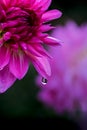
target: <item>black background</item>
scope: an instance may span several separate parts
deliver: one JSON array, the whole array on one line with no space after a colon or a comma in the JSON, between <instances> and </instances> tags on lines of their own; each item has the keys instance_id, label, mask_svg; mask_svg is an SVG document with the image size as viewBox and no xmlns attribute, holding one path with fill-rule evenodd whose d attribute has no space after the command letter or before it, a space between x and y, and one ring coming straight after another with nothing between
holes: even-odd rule
<instances>
[{"instance_id":1,"label":"black background","mask_svg":"<svg viewBox=\"0 0 87 130\"><path fill-rule=\"evenodd\" d=\"M35 76L36 78L37 73L34 68L35 67L30 66L30 68L26 76L20 81L17 80L15 84L7 91L4 93L0 95L0 115L1 117L10 118L18 119L19 118L34 118L36 121L36 118L43 118L48 119L48 118L52 119L56 118L57 121L57 118L59 122L67 122L66 123L66 124L70 123L74 126L79 125L73 121L75 121L71 116L71 118L66 115L62 115L60 116L55 113L52 109L48 109L43 106L43 104L38 101L37 100L37 93L39 90L34 81L35 81ZM61 10L63 14L61 18L52 22L55 25L59 24L63 24L69 19L71 19L75 21L79 24L81 24L85 22L87 22L87 1L85 0L53 0L51 5L50 8L50 9L54 9L55 8ZM78 129L76 128L75 128L73 129ZM60 124L62 123L58 123Z\"/></svg>"}]
</instances>

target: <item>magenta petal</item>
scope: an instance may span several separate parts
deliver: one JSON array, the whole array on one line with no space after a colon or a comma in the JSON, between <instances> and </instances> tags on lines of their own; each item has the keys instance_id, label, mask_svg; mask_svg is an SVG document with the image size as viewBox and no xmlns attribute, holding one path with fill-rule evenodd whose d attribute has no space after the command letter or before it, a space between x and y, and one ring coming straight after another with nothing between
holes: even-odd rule
<instances>
[{"instance_id":1,"label":"magenta petal","mask_svg":"<svg viewBox=\"0 0 87 130\"><path fill-rule=\"evenodd\" d=\"M37 43L39 44L33 44L32 46L35 51L36 49L36 52L40 55L33 54L39 57L43 56L41 55L48 57L48 58L52 58L50 54L43 48L44 47L40 45L42 44Z\"/></svg>"},{"instance_id":2,"label":"magenta petal","mask_svg":"<svg viewBox=\"0 0 87 130\"><path fill-rule=\"evenodd\" d=\"M10 57L10 53L9 48L8 48L4 46L0 47L0 67L1 69L8 64Z\"/></svg>"},{"instance_id":3,"label":"magenta petal","mask_svg":"<svg viewBox=\"0 0 87 130\"><path fill-rule=\"evenodd\" d=\"M36 0L24 0L23 2L25 5L32 6L32 2L34 4Z\"/></svg>"},{"instance_id":4,"label":"magenta petal","mask_svg":"<svg viewBox=\"0 0 87 130\"><path fill-rule=\"evenodd\" d=\"M50 5L52 0L40 0L40 3L39 3L42 8L43 11L47 10Z\"/></svg>"},{"instance_id":5,"label":"magenta petal","mask_svg":"<svg viewBox=\"0 0 87 130\"><path fill-rule=\"evenodd\" d=\"M29 52L34 55L40 57L42 55L35 49L37 48L32 47L34 46L28 45L28 52Z\"/></svg>"},{"instance_id":6,"label":"magenta petal","mask_svg":"<svg viewBox=\"0 0 87 130\"><path fill-rule=\"evenodd\" d=\"M51 70L49 62L47 58L43 56L39 57L35 57L35 61L32 61L33 64L36 69L40 74L42 76L46 78L51 75Z\"/></svg>"},{"instance_id":7,"label":"magenta petal","mask_svg":"<svg viewBox=\"0 0 87 130\"><path fill-rule=\"evenodd\" d=\"M3 36L3 40L6 41L10 39L11 37L11 33L10 32L6 32Z\"/></svg>"},{"instance_id":8,"label":"magenta petal","mask_svg":"<svg viewBox=\"0 0 87 130\"><path fill-rule=\"evenodd\" d=\"M6 7L10 6L14 6L15 4L19 2L19 0L2 0L4 4Z\"/></svg>"},{"instance_id":9,"label":"magenta petal","mask_svg":"<svg viewBox=\"0 0 87 130\"><path fill-rule=\"evenodd\" d=\"M48 31L55 28L56 27L54 27L49 24L47 25L42 25L39 29L39 31L44 32Z\"/></svg>"},{"instance_id":10,"label":"magenta petal","mask_svg":"<svg viewBox=\"0 0 87 130\"><path fill-rule=\"evenodd\" d=\"M61 41L60 40L53 37L47 36L49 37L43 38L42 37L42 41L46 44L51 45L53 46L54 45L59 45L63 42Z\"/></svg>"},{"instance_id":11,"label":"magenta petal","mask_svg":"<svg viewBox=\"0 0 87 130\"><path fill-rule=\"evenodd\" d=\"M5 66L3 70L0 71L0 93L2 93L6 91L10 86L12 86L16 79L13 75L13 74L10 73L8 66Z\"/></svg>"},{"instance_id":12,"label":"magenta petal","mask_svg":"<svg viewBox=\"0 0 87 130\"><path fill-rule=\"evenodd\" d=\"M0 38L0 48L3 44L3 38Z\"/></svg>"},{"instance_id":13,"label":"magenta petal","mask_svg":"<svg viewBox=\"0 0 87 130\"><path fill-rule=\"evenodd\" d=\"M17 55L17 53L13 53L12 57L11 55L10 65L8 66L10 66L10 70L11 72L16 78L21 79L24 77L28 70L29 64L28 57L24 54L21 52L20 51Z\"/></svg>"},{"instance_id":14,"label":"magenta petal","mask_svg":"<svg viewBox=\"0 0 87 130\"><path fill-rule=\"evenodd\" d=\"M6 7L10 2L11 0L2 0L2 2Z\"/></svg>"},{"instance_id":15,"label":"magenta petal","mask_svg":"<svg viewBox=\"0 0 87 130\"><path fill-rule=\"evenodd\" d=\"M52 10L47 12L42 15L42 18L44 22L49 22L47 21L53 20L57 18L61 17L62 14L61 11L54 9L56 10Z\"/></svg>"},{"instance_id":16,"label":"magenta petal","mask_svg":"<svg viewBox=\"0 0 87 130\"><path fill-rule=\"evenodd\" d=\"M37 8L41 8L42 12L43 11L47 10L50 5L52 0L36 0L35 4L33 8L36 7Z\"/></svg>"}]
</instances>

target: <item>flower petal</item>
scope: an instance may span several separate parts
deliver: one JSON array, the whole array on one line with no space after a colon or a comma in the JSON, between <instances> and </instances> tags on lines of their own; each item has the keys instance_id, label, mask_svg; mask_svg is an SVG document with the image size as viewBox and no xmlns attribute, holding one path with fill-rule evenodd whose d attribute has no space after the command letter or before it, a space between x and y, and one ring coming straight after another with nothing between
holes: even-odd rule
<instances>
[{"instance_id":1,"label":"flower petal","mask_svg":"<svg viewBox=\"0 0 87 130\"><path fill-rule=\"evenodd\" d=\"M39 31L44 32L48 31L55 28L56 27L54 27L49 24L47 25L41 25L41 28L40 26Z\"/></svg>"},{"instance_id":2,"label":"flower petal","mask_svg":"<svg viewBox=\"0 0 87 130\"><path fill-rule=\"evenodd\" d=\"M2 0L2 1L6 7L10 6L14 6L17 2L18 5L19 1L20 0Z\"/></svg>"},{"instance_id":3,"label":"flower petal","mask_svg":"<svg viewBox=\"0 0 87 130\"><path fill-rule=\"evenodd\" d=\"M9 47L1 46L0 49L0 69L1 69L7 65L9 61L10 57L10 54Z\"/></svg>"},{"instance_id":4,"label":"flower petal","mask_svg":"<svg viewBox=\"0 0 87 130\"><path fill-rule=\"evenodd\" d=\"M47 58L43 56L39 57L35 57L35 60L33 61L32 62L37 71L41 74L41 76L45 77L46 78L51 75L51 68L49 62Z\"/></svg>"},{"instance_id":5,"label":"flower petal","mask_svg":"<svg viewBox=\"0 0 87 130\"><path fill-rule=\"evenodd\" d=\"M53 45L51 46L56 45L61 45L62 41L53 37L47 36L49 37L43 38L41 38L44 43L49 45Z\"/></svg>"},{"instance_id":6,"label":"flower petal","mask_svg":"<svg viewBox=\"0 0 87 130\"><path fill-rule=\"evenodd\" d=\"M41 57L42 55L48 57L48 58L52 58L50 54L44 49L42 45L38 43L39 44L34 44L32 45L33 49L37 52L37 55L35 56ZM34 55L36 54L32 52ZM29 51L30 51L30 50L29 49Z\"/></svg>"},{"instance_id":7,"label":"flower petal","mask_svg":"<svg viewBox=\"0 0 87 130\"><path fill-rule=\"evenodd\" d=\"M51 10L46 12L42 15L42 19L44 22L48 22L48 21L56 19L60 17L61 17L62 14L61 11L54 9L55 10Z\"/></svg>"},{"instance_id":8,"label":"flower petal","mask_svg":"<svg viewBox=\"0 0 87 130\"><path fill-rule=\"evenodd\" d=\"M26 5L24 6L32 6L32 2L33 4L37 1L35 0L25 0L22 2Z\"/></svg>"},{"instance_id":9,"label":"flower petal","mask_svg":"<svg viewBox=\"0 0 87 130\"><path fill-rule=\"evenodd\" d=\"M0 71L0 93L2 93L6 91L12 84L13 86L13 84L16 80L16 78L12 75L14 74L10 73L9 68L8 66L5 66L3 70Z\"/></svg>"},{"instance_id":10,"label":"flower petal","mask_svg":"<svg viewBox=\"0 0 87 130\"><path fill-rule=\"evenodd\" d=\"M2 2L5 6L9 6L8 5L10 2L10 0L2 0Z\"/></svg>"},{"instance_id":11,"label":"flower petal","mask_svg":"<svg viewBox=\"0 0 87 130\"><path fill-rule=\"evenodd\" d=\"M42 8L40 9L44 11L47 10L50 5L52 0L40 0L40 3L39 3Z\"/></svg>"},{"instance_id":12,"label":"flower petal","mask_svg":"<svg viewBox=\"0 0 87 130\"><path fill-rule=\"evenodd\" d=\"M11 55L10 65L8 66L10 66L10 70L11 72L16 78L21 79L24 77L28 70L29 64L28 57L24 54L21 52L17 53L13 53L12 57Z\"/></svg>"},{"instance_id":13,"label":"flower petal","mask_svg":"<svg viewBox=\"0 0 87 130\"><path fill-rule=\"evenodd\" d=\"M43 11L47 10L50 5L52 0L36 0L35 4L33 8L36 7L36 8L40 8L40 6L42 11Z\"/></svg>"}]
</instances>

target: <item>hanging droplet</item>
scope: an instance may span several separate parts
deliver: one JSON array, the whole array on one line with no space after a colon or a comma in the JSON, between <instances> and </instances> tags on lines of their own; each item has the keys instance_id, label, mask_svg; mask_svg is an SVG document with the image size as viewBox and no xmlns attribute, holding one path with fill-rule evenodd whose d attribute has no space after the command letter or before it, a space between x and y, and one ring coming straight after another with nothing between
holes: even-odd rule
<instances>
[{"instance_id":1,"label":"hanging droplet","mask_svg":"<svg viewBox=\"0 0 87 130\"><path fill-rule=\"evenodd\" d=\"M45 85L47 84L47 79L43 77L42 78L42 84Z\"/></svg>"}]
</instances>

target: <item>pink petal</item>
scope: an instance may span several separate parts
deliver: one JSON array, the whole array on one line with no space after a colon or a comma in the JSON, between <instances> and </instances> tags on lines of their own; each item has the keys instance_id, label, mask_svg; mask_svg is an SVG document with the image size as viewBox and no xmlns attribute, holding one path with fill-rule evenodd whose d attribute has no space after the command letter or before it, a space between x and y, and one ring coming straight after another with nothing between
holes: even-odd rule
<instances>
[{"instance_id":1,"label":"pink petal","mask_svg":"<svg viewBox=\"0 0 87 130\"><path fill-rule=\"evenodd\" d=\"M46 78L51 75L51 70L49 62L47 58L43 56L39 57L35 57L35 60L33 61L32 62L37 71L41 74L41 76Z\"/></svg>"},{"instance_id":2,"label":"pink petal","mask_svg":"<svg viewBox=\"0 0 87 130\"><path fill-rule=\"evenodd\" d=\"M23 2L24 4L32 7L32 2L33 4L37 1L35 0L24 0Z\"/></svg>"},{"instance_id":3,"label":"pink petal","mask_svg":"<svg viewBox=\"0 0 87 130\"><path fill-rule=\"evenodd\" d=\"M46 44L51 45L53 46L54 45L59 45L63 42L62 41L53 37L47 36L49 37L43 38L42 37L42 41Z\"/></svg>"},{"instance_id":4,"label":"pink petal","mask_svg":"<svg viewBox=\"0 0 87 130\"><path fill-rule=\"evenodd\" d=\"M39 5L43 8L40 9L44 11L47 10L50 5L52 0L40 0L40 1Z\"/></svg>"},{"instance_id":5,"label":"pink petal","mask_svg":"<svg viewBox=\"0 0 87 130\"><path fill-rule=\"evenodd\" d=\"M52 58L48 52L44 49L42 45L38 43L39 44L33 44L32 46L34 50L39 54L35 56L37 56L41 57L42 55L48 57L48 58Z\"/></svg>"},{"instance_id":6,"label":"pink petal","mask_svg":"<svg viewBox=\"0 0 87 130\"><path fill-rule=\"evenodd\" d=\"M4 69L0 71L0 93L2 93L6 91L9 87L13 85L13 84L16 80L17 79L13 76L14 75L10 73L9 68L7 65L5 68L4 66Z\"/></svg>"},{"instance_id":7,"label":"pink petal","mask_svg":"<svg viewBox=\"0 0 87 130\"><path fill-rule=\"evenodd\" d=\"M56 19L60 17L61 17L62 13L58 10L54 9L56 10L52 10L48 11L42 15L42 19L44 22L48 22L48 21Z\"/></svg>"},{"instance_id":8,"label":"pink petal","mask_svg":"<svg viewBox=\"0 0 87 130\"><path fill-rule=\"evenodd\" d=\"M6 7L10 2L12 0L2 0L2 1Z\"/></svg>"},{"instance_id":9,"label":"pink petal","mask_svg":"<svg viewBox=\"0 0 87 130\"><path fill-rule=\"evenodd\" d=\"M29 42L29 44L31 44L34 43L32 44L42 43L42 42L39 37L42 33L40 33L39 32L38 37L33 37Z\"/></svg>"},{"instance_id":10,"label":"pink petal","mask_svg":"<svg viewBox=\"0 0 87 130\"><path fill-rule=\"evenodd\" d=\"M3 38L0 38L0 48L3 44Z\"/></svg>"},{"instance_id":11,"label":"pink petal","mask_svg":"<svg viewBox=\"0 0 87 130\"><path fill-rule=\"evenodd\" d=\"M10 39L11 37L11 33L10 32L6 32L3 36L3 40L6 41Z\"/></svg>"},{"instance_id":12,"label":"pink petal","mask_svg":"<svg viewBox=\"0 0 87 130\"><path fill-rule=\"evenodd\" d=\"M2 46L1 48L0 46L0 67L1 69L8 64L10 57L10 51L9 47Z\"/></svg>"},{"instance_id":13,"label":"pink petal","mask_svg":"<svg viewBox=\"0 0 87 130\"><path fill-rule=\"evenodd\" d=\"M7 18L6 17L6 14L5 9L4 11L1 5L0 8L0 20L3 19Z\"/></svg>"},{"instance_id":14,"label":"pink petal","mask_svg":"<svg viewBox=\"0 0 87 130\"><path fill-rule=\"evenodd\" d=\"M41 28L40 26L39 31L44 32L46 32L50 30L56 28L54 27L49 24L47 25L41 25Z\"/></svg>"},{"instance_id":15,"label":"pink petal","mask_svg":"<svg viewBox=\"0 0 87 130\"><path fill-rule=\"evenodd\" d=\"M10 0L10 4L11 8L13 6L15 6L15 4L19 4L21 0ZM8 0L6 0L6 1L7 1Z\"/></svg>"},{"instance_id":16,"label":"pink petal","mask_svg":"<svg viewBox=\"0 0 87 130\"><path fill-rule=\"evenodd\" d=\"M41 7L42 12L43 11L47 10L50 5L52 0L36 0L35 5L34 4L33 8L37 8L36 9Z\"/></svg>"},{"instance_id":17,"label":"pink petal","mask_svg":"<svg viewBox=\"0 0 87 130\"><path fill-rule=\"evenodd\" d=\"M36 52L36 48L32 47L34 46L30 44L30 45L23 42L22 41L20 45L23 50L29 57L29 59L31 55L34 56L32 55L39 56L40 56L40 52L39 54L37 50Z\"/></svg>"},{"instance_id":18,"label":"pink petal","mask_svg":"<svg viewBox=\"0 0 87 130\"><path fill-rule=\"evenodd\" d=\"M29 63L28 58L26 55L21 52L17 53L13 53L11 57L10 63L9 67L10 65L10 70L11 72L16 78L21 79L24 77L27 72L29 67Z\"/></svg>"},{"instance_id":19,"label":"pink petal","mask_svg":"<svg viewBox=\"0 0 87 130\"><path fill-rule=\"evenodd\" d=\"M6 7L10 6L14 6L15 4L19 2L19 0L2 0L4 4Z\"/></svg>"},{"instance_id":20,"label":"pink petal","mask_svg":"<svg viewBox=\"0 0 87 130\"><path fill-rule=\"evenodd\" d=\"M36 50L37 49L32 46L33 45L28 45L28 51L32 54L39 57L42 55Z\"/></svg>"}]
</instances>

